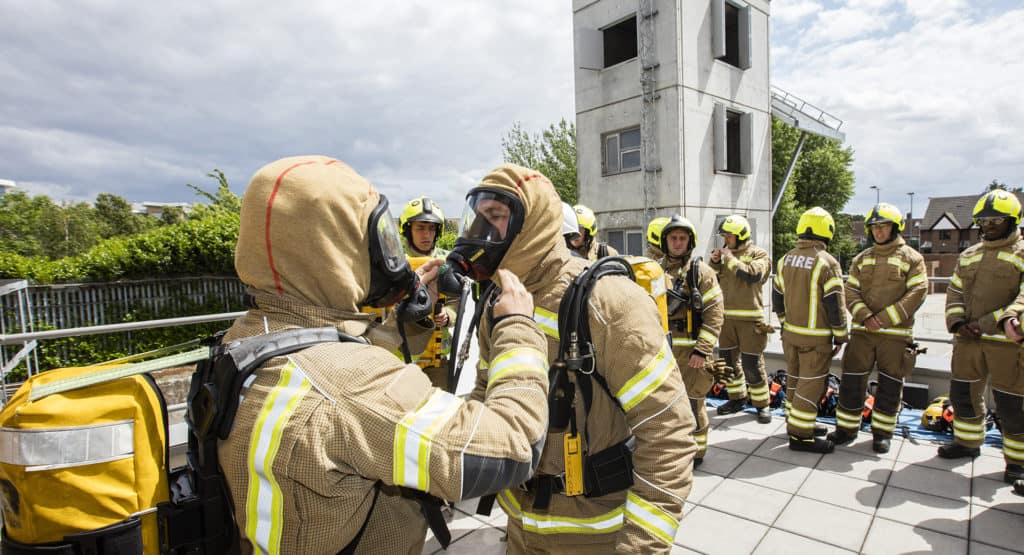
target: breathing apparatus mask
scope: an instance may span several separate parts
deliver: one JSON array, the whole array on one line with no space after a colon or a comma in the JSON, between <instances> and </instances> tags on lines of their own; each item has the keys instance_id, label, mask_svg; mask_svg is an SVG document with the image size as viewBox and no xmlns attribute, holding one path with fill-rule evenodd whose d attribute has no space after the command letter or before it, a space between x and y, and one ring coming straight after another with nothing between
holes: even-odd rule
<instances>
[{"instance_id":1,"label":"breathing apparatus mask","mask_svg":"<svg viewBox=\"0 0 1024 555\"><path fill-rule=\"evenodd\" d=\"M388 208L388 200L381 194L379 204L371 213L368 224L369 248L371 272L370 287L364 304L371 307L379 308L399 303L395 310L397 319L402 322L416 322L430 316L433 308L428 289L421 282L418 275L413 271L402 249L401 237Z\"/></svg>"},{"instance_id":2,"label":"breathing apparatus mask","mask_svg":"<svg viewBox=\"0 0 1024 555\"><path fill-rule=\"evenodd\" d=\"M461 289L462 280L469 279L480 282L489 280L494 274L513 240L522 228L525 212L521 202L514 194L501 190L476 187L468 193L458 237L452 250L441 269L438 288L443 294L457 295Z\"/></svg>"}]
</instances>

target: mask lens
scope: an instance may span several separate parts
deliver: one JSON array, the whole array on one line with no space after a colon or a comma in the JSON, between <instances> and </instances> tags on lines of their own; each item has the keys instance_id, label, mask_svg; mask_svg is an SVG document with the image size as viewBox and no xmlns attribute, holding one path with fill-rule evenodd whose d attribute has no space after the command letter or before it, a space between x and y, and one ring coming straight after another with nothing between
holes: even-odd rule
<instances>
[{"instance_id":1,"label":"mask lens","mask_svg":"<svg viewBox=\"0 0 1024 555\"><path fill-rule=\"evenodd\" d=\"M407 262L402 249L401 238L395 223L389 212L387 198L381 195L381 201L371 217L371 222L376 222L373 226L373 231L376 236L376 242L378 246L382 264L389 273L397 273Z\"/></svg>"},{"instance_id":2,"label":"mask lens","mask_svg":"<svg viewBox=\"0 0 1024 555\"><path fill-rule=\"evenodd\" d=\"M501 243L506 241L509 231L513 226L516 213L512 208L512 199L507 196L488 191L478 191L473 193L468 197L460 228L460 237L464 238L496 243Z\"/></svg>"}]
</instances>

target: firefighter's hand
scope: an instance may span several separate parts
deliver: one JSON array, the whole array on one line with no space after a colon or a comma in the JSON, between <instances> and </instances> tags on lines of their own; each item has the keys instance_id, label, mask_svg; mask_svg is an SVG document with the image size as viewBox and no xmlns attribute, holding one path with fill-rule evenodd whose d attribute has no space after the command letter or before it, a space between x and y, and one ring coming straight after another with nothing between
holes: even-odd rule
<instances>
[{"instance_id":1,"label":"firefighter's hand","mask_svg":"<svg viewBox=\"0 0 1024 555\"><path fill-rule=\"evenodd\" d=\"M1020 322L1016 317L1012 317L1004 322L1004 326L1003 326L1006 336L1017 343L1024 341L1024 335L1020 331Z\"/></svg>"},{"instance_id":2,"label":"firefighter's hand","mask_svg":"<svg viewBox=\"0 0 1024 555\"><path fill-rule=\"evenodd\" d=\"M437 285L438 269L445 261L438 259L431 259L423 264L415 270L423 284L427 287L431 297L432 302L436 300L438 296Z\"/></svg>"},{"instance_id":3,"label":"firefighter's hand","mask_svg":"<svg viewBox=\"0 0 1024 555\"><path fill-rule=\"evenodd\" d=\"M524 315L532 318L534 311L533 298L514 274L506 269L499 269L497 274L501 284L501 291L493 308L493 314L495 318L512 314Z\"/></svg>"},{"instance_id":4,"label":"firefighter's hand","mask_svg":"<svg viewBox=\"0 0 1024 555\"><path fill-rule=\"evenodd\" d=\"M867 329L872 331L876 331L882 328L882 325L880 321L876 316L873 315L864 320L864 325Z\"/></svg>"},{"instance_id":5,"label":"firefighter's hand","mask_svg":"<svg viewBox=\"0 0 1024 555\"><path fill-rule=\"evenodd\" d=\"M688 363L688 367L694 369L704 368L706 360L704 356L695 352L691 354Z\"/></svg>"},{"instance_id":6,"label":"firefighter's hand","mask_svg":"<svg viewBox=\"0 0 1024 555\"><path fill-rule=\"evenodd\" d=\"M447 313L443 309L441 312L435 315L434 319L437 326L442 327L446 327L449 323L449 317Z\"/></svg>"},{"instance_id":7,"label":"firefighter's hand","mask_svg":"<svg viewBox=\"0 0 1024 555\"><path fill-rule=\"evenodd\" d=\"M981 337L982 333L977 323L975 322L969 322L971 323L966 323L960 326L957 331L962 337L974 339Z\"/></svg>"},{"instance_id":8,"label":"firefighter's hand","mask_svg":"<svg viewBox=\"0 0 1024 555\"><path fill-rule=\"evenodd\" d=\"M717 248L712 250L710 257L712 262L717 263L721 262L722 250L723 249Z\"/></svg>"},{"instance_id":9,"label":"firefighter's hand","mask_svg":"<svg viewBox=\"0 0 1024 555\"><path fill-rule=\"evenodd\" d=\"M831 357L833 358L837 356L841 351L845 343L840 343L833 346Z\"/></svg>"}]
</instances>

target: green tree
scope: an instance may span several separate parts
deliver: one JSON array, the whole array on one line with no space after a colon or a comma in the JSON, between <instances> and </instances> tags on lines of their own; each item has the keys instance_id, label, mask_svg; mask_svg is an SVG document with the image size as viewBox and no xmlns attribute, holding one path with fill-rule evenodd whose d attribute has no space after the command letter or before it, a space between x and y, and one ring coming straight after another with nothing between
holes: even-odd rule
<instances>
[{"instance_id":1,"label":"green tree","mask_svg":"<svg viewBox=\"0 0 1024 555\"><path fill-rule=\"evenodd\" d=\"M801 212L814 206L821 206L832 214L836 221L836 233L828 249L840 261L845 271L857 250L857 245L852 239L849 218L840 214L854 192L854 176L851 168L854 153L851 147L844 147L838 141L809 134L774 217L773 252L776 260L796 244L795 228ZM773 164L772 171L773 200L781 184L790 160L799 140L801 131L786 125L780 120L773 118L772 139Z\"/></svg>"},{"instance_id":2,"label":"green tree","mask_svg":"<svg viewBox=\"0 0 1024 555\"><path fill-rule=\"evenodd\" d=\"M577 203L577 156L575 123L568 122L563 118L556 124L552 124L540 133L531 134L523 130L519 122L514 123L511 130L502 138L503 161L512 163L537 170L550 179L562 200L570 204Z\"/></svg>"},{"instance_id":3,"label":"green tree","mask_svg":"<svg viewBox=\"0 0 1024 555\"><path fill-rule=\"evenodd\" d=\"M43 220L45 224L40 232L40 240L45 255L51 259L57 259L82 253L97 243L101 238L99 233L98 224L94 209L89 203L81 202L66 202L61 205L52 205L43 212Z\"/></svg>"},{"instance_id":4,"label":"green tree","mask_svg":"<svg viewBox=\"0 0 1024 555\"><path fill-rule=\"evenodd\" d=\"M121 196L108 193L99 193L94 203L95 215L97 222L97 227L101 238L108 238L117 236L132 235L153 227L149 219L132 211L131 204Z\"/></svg>"},{"instance_id":5,"label":"green tree","mask_svg":"<svg viewBox=\"0 0 1024 555\"><path fill-rule=\"evenodd\" d=\"M22 190L13 190L0 198L0 252L10 253L25 256L40 256L44 254L41 238L46 221L44 215L52 212L55 208L51 200L45 195L30 197Z\"/></svg>"},{"instance_id":6,"label":"green tree","mask_svg":"<svg viewBox=\"0 0 1024 555\"><path fill-rule=\"evenodd\" d=\"M223 211L229 213L240 214L241 201L239 197L232 192L225 174L220 169L215 169L206 175L217 181L218 188L216 193L211 193L191 183L185 185L194 190L196 194L210 201L210 205L196 204L189 215L189 219L202 219L208 216L209 211L219 212Z\"/></svg>"},{"instance_id":7,"label":"green tree","mask_svg":"<svg viewBox=\"0 0 1024 555\"><path fill-rule=\"evenodd\" d=\"M1010 187L1006 184L997 180L998 179L993 179L987 186L983 192L986 193L997 189L1001 189L1017 193L1024 192L1024 187L1019 186L1015 187Z\"/></svg>"}]
</instances>

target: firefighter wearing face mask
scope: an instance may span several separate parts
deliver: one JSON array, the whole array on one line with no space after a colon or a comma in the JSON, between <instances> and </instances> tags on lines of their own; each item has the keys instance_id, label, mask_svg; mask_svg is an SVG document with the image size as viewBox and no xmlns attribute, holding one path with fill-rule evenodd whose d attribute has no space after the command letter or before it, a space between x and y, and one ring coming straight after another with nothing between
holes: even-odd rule
<instances>
[{"instance_id":1,"label":"firefighter wearing face mask","mask_svg":"<svg viewBox=\"0 0 1024 555\"><path fill-rule=\"evenodd\" d=\"M669 320L674 356L682 374L690 405L696 419L694 438L698 447L694 463L700 465L707 450L709 422L705 405L705 396L715 382L710 363L723 324L724 308L722 292L713 270L702 261L690 260L697 240L696 229L688 219L674 214L661 230L661 244L665 255L660 262L665 271L669 293Z\"/></svg>"},{"instance_id":2,"label":"firefighter wearing face mask","mask_svg":"<svg viewBox=\"0 0 1024 555\"><path fill-rule=\"evenodd\" d=\"M773 287L772 306L783 326L782 339L787 366L786 405L789 449L827 454L834 450L834 443L829 439L817 437L816 420L819 403L824 394L831 360L848 340L841 265L825 250L834 235L835 225L832 216L822 208L814 207L802 213L797 226L798 241L796 247L779 259Z\"/></svg>"},{"instance_id":3,"label":"firefighter wearing face mask","mask_svg":"<svg viewBox=\"0 0 1024 555\"><path fill-rule=\"evenodd\" d=\"M1003 190L994 190L981 197L973 209L974 222L980 227L982 241L961 253L947 289L945 316L947 327L954 336L950 398L954 411L954 443L939 447L938 454L944 458L975 457L979 455L985 432L985 386L990 381L997 414L1002 422L1004 460L1007 464L1004 478L1008 484L1022 477L1024 461L1024 372L1018 363L1019 347L1014 343L1022 340L1019 317L1024 308L1024 246L1018 227L1021 220L1021 203L1014 194Z\"/></svg>"},{"instance_id":4,"label":"firefighter wearing face mask","mask_svg":"<svg viewBox=\"0 0 1024 555\"><path fill-rule=\"evenodd\" d=\"M887 453L900 410L904 382L914 369L916 358L916 347L912 346L914 315L922 304L927 293L927 276L923 257L899 236L904 227L904 217L894 205L880 202L865 216L865 231L874 244L857 255L852 262L845 287L846 305L853 321L850 343L846 348L842 362L843 370L836 413L837 429L827 437L838 446L852 441L859 432L870 371L877 365L879 377L871 417L874 452Z\"/></svg>"},{"instance_id":5,"label":"firefighter wearing face mask","mask_svg":"<svg viewBox=\"0 0 1024 555\"><path fill-rule=\"evenodd\" d=\"M570 243L570 250L573 250L582 257L592 261L609 256L619 256L618 251L606 243L597 241L596 237L598 230L596 216L592 210L584 205L579 204L572 208L576 214L579 236Z\"/></svg>"},{"instance_id":6,"label":"firefighter wearing face mask","mask_svg":"<svg viewBox=\"0 0 1024 555\"><path fill-rule=\"evenodd\" d=\"M597 280L590 291L586 320L593 346L593 371L587 374L572 372L566 385L574 393L572 405L551 400L552 414L571 414L577 434L557 424L549 431L536 475L520 487L504 490L496 499L508 516L508 552L513 553L669 553L692 481L693 417L655 305L646 291L624 275L610 275ZM590 262L570 255L561 234L560 202L550 181L538 172L513 165L501 165L469 192L461 231L448 262L475 281L490 280L496 269L506 269L519 276L534 300L535 318L548 337L547 360L559 359L559 309L570 283L585 270ZM485 311L480 320L480 363L473 399L478 399L493 387L486 383L516 365L498 354L488 336L490 328L502 321ZM580 485L573 477L581 468L594 470ZM619 484L599 492L586 484ZM598 469L600 460L615 461ZM480 302L489 303L490 292Z\"/></svg>"},{"instance_id":7,"label":"firefighter wearing face mask","mask_svg":"<svg viewBox=\"0 0 1024 555\"><path fill-rule=\"evenodd\" d=\"M429 258L444 260L449 252L436 246L442 233L445 219L439 205L427 197L420 197L407 202L400 215L399 224L406 250L411 261ZM448 378L449 368L448 361L451 337L449 327L456 318L458 302L441 298L436 306L432 317L435 329L428 343L427 349L413 357L413 361L424 369L432 384L442 389L449 390Z\"/></svg>"},{"instance_id":8,"label":"firefighter wearing face mask","mask_svg":"<svg viewBox=\"0 0 1024 555\"><path fill-rule=\"evenodd\" d=\"M751 226L745 217L735 214L723 219L718 230L726 245L713 251L711 257L711 267L717 272L725 302L725 319L719 341L719 351L728 366L741 369L727 384L729 401L716 409L720 416L744 410L748 395L757 412L757 422L771 423L770 395L763 355L767 342L768 333L771 329L764 319L763 286L770 274L771 260L767 251L751 243Z\"/></svg>"},{"instance_id":9,"label":"firefighter wearing face mask","mask_svg":"<svg viewBox=\"0 0 1024 555\"><path fill-rule=\"evenodd\" d=\"M670 219L667 217L657 217L649 222L646 232L647 251L644 255L653 260L660 260L664 255L661 245L661 232Z\"/></svg>"},{"instance_id":10,"label":"firefighter wearing face mask","mask_svg":"<svg viewBox=\"0 0 1024 555\"><path fill-rule=\"evenodd\" d=\"M491 378L485 395L469 402L433 387L417 366L404 364L391 353L390 335L359 307L391 305L411 291L417 304L398 306L390 318L420 318L432 308L426 287L436 278L438 261L421 266L422 283L410 268L385 197L346 164L325 156L305 156L281 159L258 170L243 197L235 265L241 279L248 285L254 307L231 325L224 342L289 329L330 326L359 340L321 344L265 362L244 390L231 435L219 445L219 462L226 476L245 553L336 553L356 541L360 552L420 554L428 527L415 491L450 500L474 497L522 482L537 467L534 453L542 447L547 425L545 339L532 319L532 301L513 275L494 309L497 321L487 336L494 360L515 360L518 364ZM430 330L410 321L412 329Z\"/></svg>"}]
</instances>

